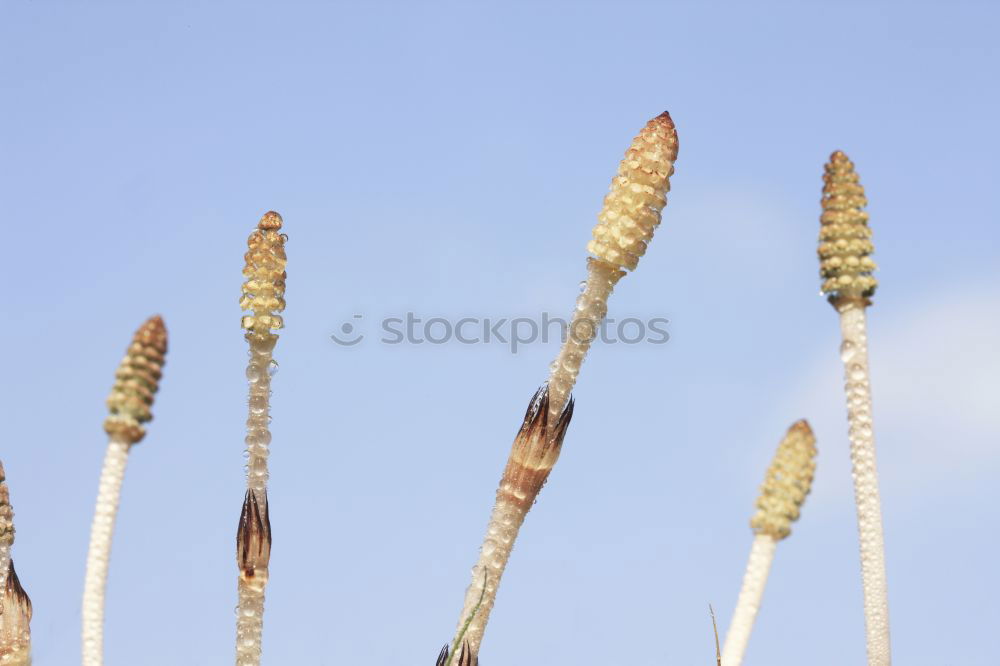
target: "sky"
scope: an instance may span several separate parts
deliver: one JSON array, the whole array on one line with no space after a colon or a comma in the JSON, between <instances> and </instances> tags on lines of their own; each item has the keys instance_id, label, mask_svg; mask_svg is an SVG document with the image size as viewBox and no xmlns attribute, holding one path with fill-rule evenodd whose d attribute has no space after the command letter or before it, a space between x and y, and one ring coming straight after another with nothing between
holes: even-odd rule
<instances>
[{"instance_id":1,"label":"sky","mask_svg":"<svg viewBox=\"0 0 1000 666\"><path fill-rule=\"evenodd\" d=\"M234 536L244 491L245 345L238 306L246 238L267 209L281 212L289 239L286 325L275 350L270 497L273 540L264 632L264 664L430 664L453 633L505 459L530 397L545 379L559 342L399 344L381 342L380 322L391 317L507 319L569 316L585 272L586 242L612 175L630 141L648 119L669 108L679 131L680 151L667 210L648 253L611 297L609 318L667 319L667 343L596 344L579 377L575 413L559 462L520 532L481 651L482 664L714 664L709 603L726 631L753 535L747 521L773 450L792 421L808 418L820 449L815 486L791 537L781 543L745 664L864 664L864 628L836 314L820 295L815 253L823 162L838 148L853 158L868 194L880 285L869 313L874 416L882 489L894 656L908 666L987 665L1000 617L998 478L1000 471L1000 229L996 201L1000 139L998 5L954 3L94 3L7 0L0 5L0 201L3 207L6 378L0 385L5 431L0 443L18 529L13 558L33 605L34 664L63 665L79 659L80 601L91 516L104 448L104 401L132 332L152 313L164 315L171 348L147 437L130 454L107 586L106 664L217 664L233 659L236 592ZM350 347L333 341L347 323L364 338Z\"/></svg>"}]
</instances>

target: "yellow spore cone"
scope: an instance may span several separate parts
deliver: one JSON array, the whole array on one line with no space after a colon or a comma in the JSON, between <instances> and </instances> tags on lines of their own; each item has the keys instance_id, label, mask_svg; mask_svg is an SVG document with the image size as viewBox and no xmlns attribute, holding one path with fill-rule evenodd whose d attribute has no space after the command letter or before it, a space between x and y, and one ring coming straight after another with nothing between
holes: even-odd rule
<instances>
[{"instance_id":1,"label":"yellow spore cone","mask_svg":"<svg viewBox=\"0 0 1000 666\"><path fill-rule=\"evenodd\" d=\"M835 151L825 166L820 235L818 251L822 279L822 292L828 294L831 302L836 306L846 302L856 302L867 306L877 286L877 281L871 274L877 267L869 255L873 253L872 232L868 225L868 214L863 210L867 203L863 187L851 161L843 151Z\"/></svg>"},{"instance_id":2,"label":"yellow spore cone","mask_svg":"<svg viewBox=\"0 0 1000 666\"><path fill-rule=\"evenodd\" d=\"M661 212L666 204L666 195L670 188L669 178L674 173L673 164L677 157L679 144L675 127L669 113L665 112L648 122L632 142L623 159L613 180L588 246L588 251L604 262L623 269L633 270L644 253L661 219Z\"/></svg>"},{"instance_id":3,"label":"yellow spore cone","mask_svg":"<svg viewBox=\"0 0 1000 666\"><path fill-rule=\"evenodd\" d=\"M817 451L813 433L806 420L800 420L792 425L779 445L762 485L756 505L758 510L749 522L756 534L766 534L777 540L787 537L791 532L791 524L798 519L801 507L810 491L816 467L815 458Z\"/></svg>"},{"instance_id":4,"label":"yellow spore cone","mask_svg":"<svg viewBox=\"0 0 1000 666\"><path fill-rule=\"evenodd\" d=\"M151 407L158 388L167 349L167 332L161 316L152 316L136 332L128 349L116 372L116 379L107 401L110 414L104 424L105 431L113 437L130 444L138 443L146 433L141 424L152 420Z\"/></svg>"},{"instance_id":5,"label":"yellow spore cone","mask_svg":"<svg viewBox=\"0 0 1000 666\"><path fill-rule=\"evenodd\" d=\"M242 326L251 334L266 339L271 331L282 328L283 320L279 313L285 309L284 297L286 274L285 236L280 233L283 218L277 213L271 210L260 219L257 229L248 237L248 250L245 255L244 282L240 304L243 311L251 313L243 315Z\"/></svg>"}]
</instances>

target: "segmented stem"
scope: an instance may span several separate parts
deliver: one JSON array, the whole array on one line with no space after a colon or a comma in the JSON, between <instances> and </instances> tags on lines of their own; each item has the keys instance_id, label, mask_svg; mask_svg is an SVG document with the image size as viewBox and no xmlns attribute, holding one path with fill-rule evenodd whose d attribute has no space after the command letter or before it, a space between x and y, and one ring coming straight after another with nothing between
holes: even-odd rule
<instances>
[{"instance_id":1,"label":"segmented stem","mask_svg":"<svg viewBox=\"0 0 1000 666\"><path fill-rule=\"evenodd\" d=\"M484 631L494 604L499 585L521 526L558 458L563 440L573 412L572 399L554 422L550 420L548 389L544 385L532 398L522 425L516 437L498 489L496 503L492 512L478 560L472 571L472 581L467 590L456 633L456 644L460 635L470 659L477 658Z\"/></svg>"},{"instance_id":2,"label":"segmented stem","mask_svg":"<svg viewBox=\"0 0 1000 666\"><path fill-rule=\"evenodd\" d=\"M550 397L550 418L557 418L569 398L585 357L607 311L607 301L617 282L630 270L634 270L652 238L666 203L679 145L676 130L669 113L665 112L648 122L632 142L613 179L587 249L594 257L588 259L588 275L584 290L579 297L568 328L567 338L552 366L548 382Z\"/></svg>"},{"instance_id":3,"label":"segmented stem","mask_svg":"<svg viewBox=\"0 0 1000 666\"><path fill-rule=\"evenodd\" d=\"M103 636L105 593L112 540L130 444L112 438L108 445L102 468L88 551L83 600L83 666L100 666L103 662Z\"/></svg>"},{"instance_id":4,"label":"segmented stem","mask_svg":"<svg viewBox=\"0 0 1000 666\"><path fill-rule=\"evenodd\" d=\"M108 399L109 415L103 426L110 437L102 468L88 550L82 608L82 663L86 666L100 666L103 662L103 634L105 594L112 540L127 459L131 446L139 442L145 435L144 423L152 419L151 409L154 395L158 389L167 348L167 333L162 319L156 315L145 322L137 331L116 373L116 380Z\"/></svg>"},{"instance_id":5,"label":"segmented stem","mask_svg":"<svg viewBox=\"0 0 1000 666\"><path fill-rule=\"evenodd\" d=\"M246 374L249 390L246 444L247 448L247 487L237 532L238 600L237 615L236 666L258 666L261 656L265 588L268 580L271 539L267 492L269 447L271 440L270 417L271 374L275 366L272 353L279 336L272 331L282 328L286 274L285 237L280 231L283 221L278 213L271 211L263 216L248 241L241 308L249 314L243 314L242 323L249 348L249 359Z\"/></svg>"},{"instance_id":6,"label":"segmented stem","mask_svg":"<svg viewBox=\"0 0 1000 666\"><path fill-rule=\"evenodd\" d=\"M521 525L558 457L564 435L573 411L572 391L585 356L607 312L607 301L615 285L627 271L634 269L650 242L664 206L678 146L676 130L668 113L664 112L647 123L628 149L613 180L587 250L593 255L588 260L588 278L569 325L567 338L551 368L549 380L534 396L515 442L502 478L479 559L472 572L472 582L467 590L457 633L464 633L462 657L477 661L480 646L502 576Z\"/></svg>"},{"instance_id":7,"label":"segmented stem","mask_svg":"<svg viewBox=\"0 0 1000 666\"><path fill-rule=\"evenodd\" d=\"M752 545L735 611L727 633L723 653L723 663L727 666L739 666L742 662L765 589L777 543L791 534L791 524L799 518L802 505L810 492L815 470L815 438L807 422L801 419L791 426L780 443L768 469L756 503L757 510L749 522L756 535Z\"/></svg>"},{"instance_id":8,"label":"segmented stem","mask_svg":"<svg viewBox=\"0 0 1000 666\"><path fill-rule=\"evenodd\" d=\"M870 256L874 251L868 213L864 211L868 201L854 165L843 151L834 151L825 167L820 234L818 250L823 291L839 314L842 337L841 355L845 368L845 389L847 398L850 446L858 521L868 660L869 666L889 666L891 661L888 600L881 509L872 418L865 309L869 306L878 284L872 273L877 268Z\"/></svg>"}]
</instances>

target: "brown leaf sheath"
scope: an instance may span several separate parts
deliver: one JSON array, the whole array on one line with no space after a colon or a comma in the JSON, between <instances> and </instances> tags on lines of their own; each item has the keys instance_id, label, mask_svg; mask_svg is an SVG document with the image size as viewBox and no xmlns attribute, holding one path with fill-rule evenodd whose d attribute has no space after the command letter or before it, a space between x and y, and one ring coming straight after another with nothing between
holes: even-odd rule
<instances>
[{"instance_id":1,"label":"brown leaf sheath","mask_svg":"<svg viewBox=\"0 0 1000 666\"><path fill-rule=\"evenodd\" d=\"M237 533L237 559L242 577L247 580L267 576L272 542L266 491L262 491L258 500L258 491L249 488L246 492Z\"/></svg>"}]
</instances>

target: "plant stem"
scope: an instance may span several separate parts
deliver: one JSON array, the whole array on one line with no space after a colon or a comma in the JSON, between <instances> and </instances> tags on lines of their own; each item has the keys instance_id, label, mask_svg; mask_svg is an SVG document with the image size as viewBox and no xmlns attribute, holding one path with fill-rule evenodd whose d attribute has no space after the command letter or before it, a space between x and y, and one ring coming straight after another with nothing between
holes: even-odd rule
<instances>
[{"instance_id":1,"label":"plant stem","mask_svg":"<svg viewBox=\"0 0 1000 666\"><path fill-rule=\"evenodd\" d=\"M103 634L105 594L112 540L130 443L113 437L109 441L100 477L97 500L91 530L84 587L82 614L83 619L82 645L84 666L100 666L103 662Z\"/></svg>"},{"instance_id":2,"label":"plant stem","mask_svg":"<svg viewBox=\"0 0 1000 666\"><path fill-rule=\"evenodd\" d=\"M479 558L472 572L472 582L468 587L456 634L462 637L462 652L472 661L477 658L484 631L494 604L498 588L520 528L525 518L558 458L564 436L573 412L572 399L557 420L551 422L547 387L543 386L533 397L514 443L498 489L496 502L490 518Z\"/></svg>"},{"instance_id":3,"label":"plant stem","mask_svg":"<svg viewBox=\"0 0 1000 666\"><path fill-rule=\"evenodd\" d=\"M102 468L88 551L82 609L82 663L86 666L100 666L103 662L103 630L105 595L111 545L127 458L131 446L141 441L145 434L142 424L152 419L151 407L158 388L167 349L167 331L160 316L152 316L137 330L127 351L116 372L116 379L107 402L110 414L103 425L110 438Z\"/></svg>"},{"instance_id":4,"label":"plant stem","mask_svg":"<svg viewBox=\"0 0 1000 666\"><path fill-rule=\"evenodd\" d=\"M763 596L778 540L768 534L758 534L753 540L737 604L724 642L722 662L726 666L740 666L746 649Z\"/></svg>"},{"instance_id":5,"label":"plant stem","mask_svg":"<svg viewBox=\"0 0 1000 666\"><path fill-rule=\"evenodd\" d=\"M565 341L552 367L548 382L535 394L514 444L497 493L497 498L459 620L458 634L465 630L462 658L475 663L500 581L521 525L558 457L564 435L573 411L572 390L585 356L607 311L607 301L615 285L628 270L633 270L646 250L660 221L678 149L677 133L669 113L665 112L646 123L627 150L610 187L588 246L588 278L583 292L578 299ZM478 600L482 600L478 612L473 613Z\"/></svg>"},{"instance_id":6,"label":"plant stem","mask_svg":"<svg viewBox=\"0 0 1000 666\"><path fill-rule=\"evenodd\" d=\"M247 448L247 488L237 533L238 598L236 648L236 666L258 666L261 658L265 587L268 581L271 538L267 491L269 446L272 438L269 429L270 415L271 373L274 366L273 351L279 336L271 331L281 329L286 273L285 236L279 233L283 223L279 213L271 211L263 215L248 241L241 308L245 311L242 322L249 348L249 359L246 373L249 389L246 444Z\"/></svg>"},{"instance_id":7,"label":"plant stem","mask_svg":"<svg viewBox=\"0 0 1000 666\"><path fill-rule=\"evenodd\" d=\"M249 411L247 421L247 488L237 537L238 591L236 661L237 666L257 666L261 657L265 589L267 584L271 539L266 487L268 472L269 443L271 438L269 427L270 370L272 363L272 350L278 336L272 334L251 332L246 335L250 348L250 357L247 370L249 385Z\"/></svg>"},{"instance_id":8,"label":"plant stem","mask_svg":"<svg viewBox=\"0 0 1000 666\"><path fill-rule=\"evenodd\" d=\"M607 312L609 298L616 284L626 273L622 270L600 259L588 258L588 275L583 292L579 296L569 326L566 339L551 367L551 373L548 381L550 401L549 417L555 419L562 411L575 383L585 357Z\"/></svg>"},{"instance_id":9,"label":"plant stem","mask_svg":"<svg viewBox=\"0 0 1000 666\"><path fill-rule=\"evenodd\" d=\"M855 501L857 509L868 659L869 666L889 666L891 660L887 584L884 551L884 541L872 416L872 405L870 387L865 307L860 302L847 300L838 305L842 337L841 356L845 370L845 388L847 403Z\"/></svg>"},{"instance_id":10,"label":"plant stem","mask_svg":"<svg viewBox=\"0 0 1000 666\"><path fill-rule=\"evenodd\" d=\"M756 504L757 510L749 522L756 535L752 544L741 589L725 642L722 662L728 666L740 666L759 610L778 541L791 535L791 526L800 516L801 509L810 491L815 471L815 438L807 421L799 420L791 425L779 444L766 473Z\"/></svg>"}]
</instances>

